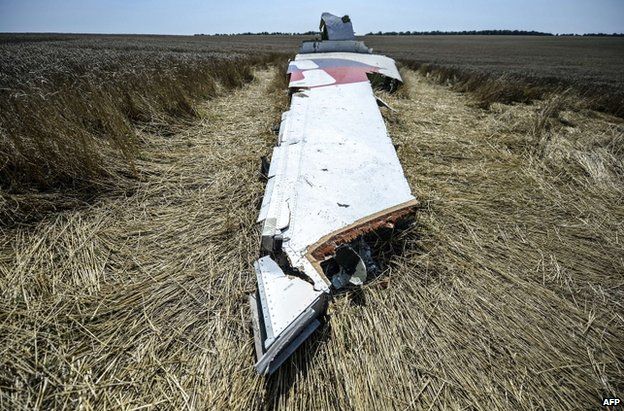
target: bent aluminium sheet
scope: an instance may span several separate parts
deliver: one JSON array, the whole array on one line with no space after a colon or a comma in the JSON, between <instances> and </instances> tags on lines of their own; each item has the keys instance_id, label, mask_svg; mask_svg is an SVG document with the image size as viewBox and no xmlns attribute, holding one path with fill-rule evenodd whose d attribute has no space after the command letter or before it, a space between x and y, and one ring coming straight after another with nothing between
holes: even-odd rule
<instances>
[{"instance_id":1,"label":"bent aluminium sheet","mask_svg":"<svg viewBox=\"0 0 624 411\"><path fill-rule=\"evenodd\" d=\"M412 209L416 203L406 180L394 147L388 135L368 76L375 73L397 81L401 80L393 60L383 56L353 53L314 53L297 55L289 66L291 98L290 109L283 114L277 144L273 151L266 190L258 219L262 226L262 247L266 255L255 263L259 292L250 299L255 316L256 349L258 357L257 370L261 373L272 373L319 324L317 319L325 309L331 286L319 264L331 256L337 247L383 225L388 225Z\"/></svg>"}]
</instances>

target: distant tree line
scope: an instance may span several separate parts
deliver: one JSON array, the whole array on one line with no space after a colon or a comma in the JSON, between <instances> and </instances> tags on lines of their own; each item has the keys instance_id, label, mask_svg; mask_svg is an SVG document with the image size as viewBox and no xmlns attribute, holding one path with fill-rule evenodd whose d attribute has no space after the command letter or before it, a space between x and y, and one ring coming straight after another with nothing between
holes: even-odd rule
<instances>
[{"instance_id":1,"label":"distant tree line","mask_svg":"<svg viewBox=\"0 0 624 411\"><path fill-rule=\"evenodd\" d=\"M365 35L397 36L398 35L510 35L533 36L575 36L579 37L590 36L602 37L606 36L611 37L624 37L624 33L595 33L575 34L561 33L555 34L546 32L521 30L477 30L455 31L442 31L437 30L433 31L406 31L370 32Z\"/></svg>"},{"instance_id":2,"label":"distant tree line","mask_svg":"<svg viewBox=\"0 0 624 411\"><path fill-rule=\"evenodd\" d=\"M368 35L389 36L430 35L507 35L530 36L564 36L587 37L624 37L624 33L587 33L583 34L563 33L554 34L546 32L521 30L476 30L454 31L443 31L435 30L433 31L391 31L381 32L383 31L365 33ZM218 33L213 35L218 36L255 35L270 35L291 36L314 35L319 35L320 33L315 31L299 32L272 32L265 31L261 32L225 33ZM201 33L194 36L204 36L208 34Z\"/></svg>"},{"instance_id":3,"label":"distant tree line","mask_svg":"<svg viewBox=\"0 0 624 411\"><path fill-rule=\"evenodd\" d=\"M298 32L269 32L266 31L262 32L253 32L231 33L217 33L213 35L218 36L226 36L247 35L275 35L288 36L311 35L319 35L320 33L316 31ZM195 36L204 36L208 34L199 33L201 34L195 34Z\"/></svg>"},{"instance_id":4,"label":"distant tree line","mask_svg":"<svg viewBox=\"0 0 624 411\"><path fill-rule=\"evenodd\" d=\"M553 36L553 34L544 32L520 30L476 30L454 31L445 31L436 30L432 31L390 31L384 32L380 31L367 33L366 35L380 35L385 36L408 35L507 35L540 36Z\"/></svg>"},{"instance_id":5,"label":"distant tree line","mask_svg":"<svg viewBox=\"0 0 624 411\"><path fill-rule=\"evenodd\" d=\"M624 37L624 33L610 33L612 34L604 33L592 33L578 34L568 33L570 34L564 33L559 33L561 34L557 34L557 36L567 36L588 37Z\"/></svg>"}]
</instances>

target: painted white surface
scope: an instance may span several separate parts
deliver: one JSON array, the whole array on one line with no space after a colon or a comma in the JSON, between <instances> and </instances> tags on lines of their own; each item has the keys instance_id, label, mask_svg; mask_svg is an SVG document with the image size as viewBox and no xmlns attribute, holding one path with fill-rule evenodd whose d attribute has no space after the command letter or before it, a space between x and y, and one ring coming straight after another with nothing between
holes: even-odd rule
<instances>
[{"instance_id":1,"label":"painted white surface","mask_svg":"<svg viewBox=\"0 0 624 411\"><path fill-rule=\"evenodd\" d=\"M342 59L355 61L379 68L379 72L389 77L402 81L402 79L397 68L394 60L388 57L382 55L358 53L336 52L330 52L326 53L314 53L298 54L292 63L297 64L297 68L300 62L313 60L316 59Z\"/></svg>"},{"instance_id":2,"label":"painted white surface","mask_svg":"<svg viewBox=\"0 0 624 411\"><path fill-rule=\"evenodd\" d=\"M302 72L304 79L297 81L291 81L289 85L291 87L315 87L333 84L337 81L325 71L320 69L310 69Z\"/></svg>"},{"instance_id":3,"label":"painted white surface","mask_svg":"<svg viewBox=\"0 0 624 411\"><path fill-rule=\"evenodd\" d=\"M293 95L290 111L294 120L300 112L305 120L296 127L302 127L303 134L290 132L290 123L286 128L282 144L286 146L290 165L284 169L283 179L285 184L280 188L288 192L282 197L287 199L291 216L289 225L283 232L284 240L288 239L289 248L303 254L307 247L326 235L371 214L413 199L391 140L388 136L369 82L362 82L329 87L314 88Z\"/></svg>"},{"instance_id":4,"label":"painted white surface","mask_svg":"<svg viewBox=\"0 0 624 411\"><path fill-rule=\"evenodd\" d=\"M312 285L298 278L292 278L285 275L280 268L270 257L266 256L256 261L255 265L263 314L267 336L265 344L269 346L273 340L279 336L291 322L317 300L321 293L320 291L315 291Z\"/></svg>"},{"instance_id":5,"label":"painted white surface","mask_svg":"<svg viewBox=\"0 0 624 411\"><path fill-rule=\"evenodd\" d=\"M303 70L314 69L318 68L317 64L310 60L302 60L298 61L294 61L290 63L299 69Z\"/></svg>"},{"instance_id":6,"label":"painted white surface","mask_svg":"<svg viewBox=\"0 0 624 411\"><path fill-rule=\"evenodd\" d=\"M301 87L315 87L293 93L289 111L283 114L277 145L274 150L269 172L269 180L258 221L263 223L263 246L271 251L271 241L279 235L283 239L282 247L292 266L300 270L312 279L315 287L299 278L287 278L271 259L273 266L260 259L262 276L258 280L265 292L271 287L265 319L276 337L322 293L329 291L328 284L305 257L308 248L326 235L342 229L360 219L414 199L393 145L388 135L371 86L368 81L345 84L324 83L328 80L316 72L326 72L312 68L305 70ZM298 67L312 67L307 58L325 58L350 59L380 68L391 77L401 79L393 60L383 56L349 53L324 53L309 55L297 55L295 62Z\"/></svg>"}]
</instances>

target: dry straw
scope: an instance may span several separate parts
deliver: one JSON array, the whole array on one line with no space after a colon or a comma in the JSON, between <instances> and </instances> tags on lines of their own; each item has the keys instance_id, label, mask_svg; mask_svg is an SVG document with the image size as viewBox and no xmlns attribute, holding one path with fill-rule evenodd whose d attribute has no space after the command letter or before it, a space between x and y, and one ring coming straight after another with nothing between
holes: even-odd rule
<instances>
[{"instance_id":1,"label":"dry straw","mask_svg":"<svg viewBox=\"0 0 624 411\"><path fill-rule=\"evenodd\" d=\"M200 119L163 135L147 128L137 133L144 152L134 163L141 179L132 196L106 196L81 209L48 216L36 225L4 231L0 241L0 408L9 409L382 409L561 409L598 407L601 397L623 393L623 294L622 123L617 119L584 111L546 109L549 100L530 105L492 105L489 112L474 106L473 98L434 84L408 70L403 73L409 84L401 97L383 96L398 112L387 112L388 125L412 188L423 204L415 226L395 241L397 251L384 275L364 286L360 293L341 293L330 306L330 321L270 379L259 378L253 370L253 346L245 295L256 287L250 264L258 255L258 233L254 223L264 188L259 173L260 156L268 155L276 137L270 131L284 108L284 93L271 71L264 71L250 85L197 107Z\"/></svg>"},{"instance_id":2,"label":"dry straw","mask_svg":"<svg viewBox=\"0 0 624 411\"><path fill-rule=\"evenodd\" d=\"M5 226L36 220L51 211L75 207L104 193L131 193L131 180L136 177L135 160L141 149L135 130L136 126L162 135L171 133L170 124L193 120L197 115L194 105L196 100L214 98L219 92L239 87L252 79L251 67L275 60L275 56L267 53L254 55L230 52L226 55L219 51L218 42L205 43L190 40L129 37L79 36L52 36L2 35L0 39L0 185L0 223Z\"/></svg>"}]
</instances>

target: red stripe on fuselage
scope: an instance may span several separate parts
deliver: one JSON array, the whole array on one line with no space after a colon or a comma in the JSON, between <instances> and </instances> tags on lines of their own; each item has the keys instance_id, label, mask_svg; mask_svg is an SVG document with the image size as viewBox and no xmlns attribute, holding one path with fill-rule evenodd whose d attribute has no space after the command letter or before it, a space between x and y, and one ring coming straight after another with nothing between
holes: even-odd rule
<instances>
[{"instance_id":1,"label":"red stripe on fuselage","mask_svg":"<svg viewBox=\"0 0 624 411\"><path fill-rule=\"evenodd\" d=\"M368 81L367 73L374 73L379 71L378 67L366 66L364 67L337 67L319 68L324 71L334 79L336 83L320 86L313 86L308 88L324 87L343 84L348 84ZM301 70L295 69L291 73L290 82L292 82L304 80L304 74L306 70ZM313 70L319 70L318 68Z\"/></svg>"}]
</instances>

